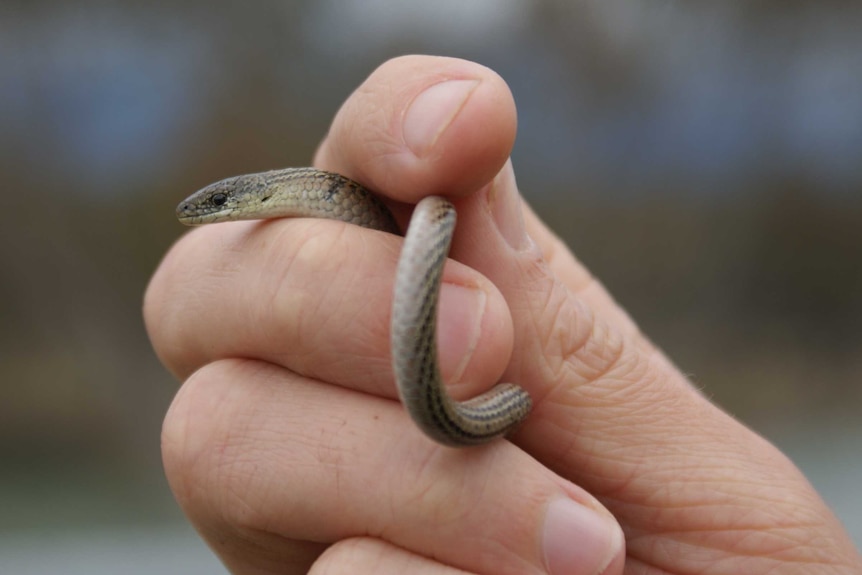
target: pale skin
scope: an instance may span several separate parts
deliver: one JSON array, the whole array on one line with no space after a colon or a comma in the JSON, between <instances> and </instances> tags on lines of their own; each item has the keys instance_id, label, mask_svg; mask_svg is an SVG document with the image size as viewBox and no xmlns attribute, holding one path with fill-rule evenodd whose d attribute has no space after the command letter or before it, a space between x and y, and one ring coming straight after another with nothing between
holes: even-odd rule
<instances>
[{"instance_id":1,"label":"pale skin","mask_svg":"<svg viewBox=\"0 0 862 575\"><path fill-rule=\"evenodd\" d=\"M182 237L164 258L147 291L144 310L148 331L161 361L184 383L165 418L162 446L166 473L179 504L226 566L235 574L305 573L650 574L862 573L862 560L840 523L793 464L774 447L707 401L648 339L599 283L520 199L509 158L516 131L516 108L506 83L489 69L462 60L412 56L386 62L344 103L312 164L356 179L390 201L403 227L409 218L409 206L428 194L442 194L457 203L459 224L444 279L439 334L441 369L454 397L468 398L502 380L522 384L534 398L534 411L514 436L482 447L459 450L436 446L418 431L398 404L389 361L388 318L400 238L336 222L305 219L227 223L202 227Z\"/></svg>"}]
</instances>

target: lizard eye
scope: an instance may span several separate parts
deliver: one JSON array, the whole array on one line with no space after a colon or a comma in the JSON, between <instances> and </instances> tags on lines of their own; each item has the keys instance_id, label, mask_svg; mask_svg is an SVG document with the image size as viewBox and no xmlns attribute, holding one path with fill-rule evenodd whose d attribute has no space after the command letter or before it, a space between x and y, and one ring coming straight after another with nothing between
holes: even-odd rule
<instances>
[{"instance_id":1,"label":"lizard eye","mask_svg":"<svg viewBox=\"0 0 862 575\"><path fill-rule=\"evenodd\" d=\"M220 206L224 205L227 201L227 195L223 193L216 193L211 197L211 201L214 206Z\"/></svg>"}]
</instances>

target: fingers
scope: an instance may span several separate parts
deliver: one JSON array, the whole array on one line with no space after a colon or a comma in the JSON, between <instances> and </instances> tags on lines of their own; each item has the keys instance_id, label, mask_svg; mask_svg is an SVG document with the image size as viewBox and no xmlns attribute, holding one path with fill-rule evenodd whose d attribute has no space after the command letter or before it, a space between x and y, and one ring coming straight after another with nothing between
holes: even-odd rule
<instances>
[{"instance_id":1,"label":"fingers","mask_svg":"<svg viewBox=\"0 0 862 575\"><path fill-rule=\"evenodd\" d=\"M602 497L628 530L633 562L645 571L685 572L740 556L761 557L758 573L781 561L807 563L829 556L845 560L853 550L831 515L798 471L772 447L711 405L649 343L601 287L522 205L507 158L515 128L514 107L502 81L482 67L448 59L413 57L386 63L346 102L317 156L317 165L354 177L397 202L412 202L425 195L440 192L456 200L460 220L451 256L467 266L447 265L447 288L443 292L440 344L444 376L485 388L499 377L526 386L537 407L515 439L542 464ZM272 546L254 539L255 528L276 533L282 542L297 543L286 557L305 557L309 544L371 534L409 552L437 558L452 567L480 572L472 561L494 561L492 549L534 567L540 552L524 543L550 515L527 506L518 489L528 485L527 499L550 507L547 484L523 476L536 464L505 441L470 453L470 460L420 439L396 404L295 378L280 381L292 394L282 405L265 391L262 398L278 406L284 424L315 414L305 425L282 429L265 417L268 402L251 402L255 418L215 417L219 430L203 425L204 451L178 449L182 456L167 456L173 483L204 524L222 526L209 534L210 541L236 541L227 525L254 526L241 533L264 549ZM305 375L391 397L386 323L398 238L327 222L283 221L260 224L222 225L195 231L178 243L151 284L146 301L147 325L160 356L181 376L221 357L258 357ZM217 361L191 381L180 397L209 380L219 397L235 387L245 403L256 392L239 385L265 376L228 369ZM521 518L499 514L507 494L520 506ZM470 560L457 560L466 541L482 552ZM412 485L387 483L402 464ZM260 423L270 428L270 443L298 451L267 450ZM418 534L414 524L438 526L432 537ZM472 309L480 319L453 328ZM570 488L555 483L570 499L584 503ZM475 518L459 516L458 511L477 505ZM447 347L459 336L463 357ZM333 473L322 478L313 471L322 465ZM219 450L249 437L241 449ZM401 493L402 498L379 499L388 492ZM469 523L484 514L492 523ZM466 291L474 301L456 302ZM261 499L231 499L248 493ZM302 530L290 521L304 517ZM376 458L366 447L375 440ZM485 478L480 490L471 481ZM440 484L423 481L426 473Z\"/></svg>"},{"instance_id":2,"label":"fingers","mask_svg":"<svg viewBox=\"0 0 862 575\"><path fill-rule=\"evenodd\" d=\"M182 238L169 253L151 282L145 301L145 319L155 348L161 359L177 376L183 379L201 366L221 358L254 357L287 367L298 374L394 398L389 341L389 321L392 289L400 238L334 222L311 220L282 220L263 223L232 223L200 228ZM457 396L468 397L497 381L511 352L513 334L508 309L498 290L480 274L453 261L444 270L438 338L441 370Z\"/></svg>"},{"instance_id":3,"label":"fingers","mask_svg":"<svg viewBox=\"0 0 862 575\"><path fill-rule=\"evenodd\" d=\"M229 359L205 366L186 382L167 415L162 437L166 473L179 502L212 546L236 572L268 572L267 565L291 564L300 572L317 559L321 545L357 537L372 537L418 557L432 558L437 564L476 573L620 573L623 550L622 535L615 521L591 496L548 470L508 442L498 442L481 450L450 450L428 442L412 424L397 402L311 381L268 363ZM259 571L252 571L247 562L253 559Z\"/></svg>"}]
</instances>

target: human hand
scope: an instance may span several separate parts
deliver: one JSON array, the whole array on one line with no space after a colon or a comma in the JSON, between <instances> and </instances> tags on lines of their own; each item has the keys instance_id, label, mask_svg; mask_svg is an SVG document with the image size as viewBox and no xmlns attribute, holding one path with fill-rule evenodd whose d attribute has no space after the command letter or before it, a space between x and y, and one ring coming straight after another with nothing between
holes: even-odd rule
<instances>
[{"instance_id":1,"label":"human hand","mask_svg":"<svg viewBox=\"0 0 862 575\"><path fill-rule=\"evenodd\" d=\"M166 472L177 499L205 539L234 573L586 573L687 573L852 573L862 569L862 561L839 523L795 467L772 446L708 402L638 330L629 317L520 200L509 160L517 117L505 82L485 68L459 60L413 56L386 62L344 103L315 159L315 166L344 174L387 196L403 224L412 204L428 194L446 194L458 207L459 222L442 292L438 345L442 372L455 398L471 397L501 379L522 385L533 395L534 411L512 439L465 451L439 447L419 433L397 402L390 366L387 328L399 238L331 221L291 220L228 223L203 227L183 237L167 255L148 288L144 312L152 343L165 365L184 383L166 417L162 441Z\"/></svg>"}]
</instances>

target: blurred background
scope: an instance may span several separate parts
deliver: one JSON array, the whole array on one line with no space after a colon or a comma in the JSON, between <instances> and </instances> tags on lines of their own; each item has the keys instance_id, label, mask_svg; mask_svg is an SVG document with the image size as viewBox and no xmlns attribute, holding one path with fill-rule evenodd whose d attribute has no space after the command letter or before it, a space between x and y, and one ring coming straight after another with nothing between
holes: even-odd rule
<instances>
[{"instance_id":1,"label":"blurred background","mask_svg":"<svg viewBox=\"0 0 862 575\"><path fill-rule=\"evenodd\" d=\"M862 3L846 1L485 0L408 3L395 0L70 2L0 0L0 166L4 215L0 233L0 570L4 573L224 573L179 511L163 477L159 449L160 423L178 385L155 359L143 329L140 310L145 284L167 248L184 230L173 218L176 202L203 185L230 175L307 163L340 103L378 64L395 55L418 52L471 58L498 71L513 89L520 120L514 162L525 197L605 283L645 330L713 400L781 447L796 461L846 524L858 545L862 540L862 179Z\"/></svg>"}]
</instances>

